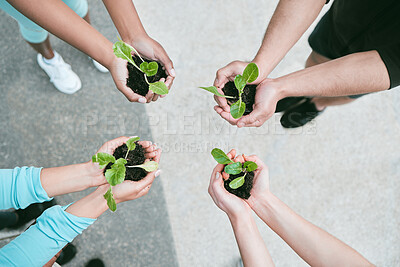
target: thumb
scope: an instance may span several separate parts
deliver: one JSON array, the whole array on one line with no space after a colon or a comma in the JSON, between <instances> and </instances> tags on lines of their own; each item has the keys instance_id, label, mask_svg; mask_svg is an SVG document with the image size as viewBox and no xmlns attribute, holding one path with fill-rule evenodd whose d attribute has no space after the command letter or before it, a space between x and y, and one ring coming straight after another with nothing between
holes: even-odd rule
<instances>
[{"instance_id":1,"label":"thumb","mask_svg":"<svg viewBox=\"0 0 400 267\"><path fill-rule=\"evenodd\" d=\"M260 107L260 106L255 105L255 106L252 112L249 114L243 117L238 120L237 125L239 128L244 127L260 127L264 122L263 117L264 119L264 115L262 110Z\"/></svg>"}]
</instances>

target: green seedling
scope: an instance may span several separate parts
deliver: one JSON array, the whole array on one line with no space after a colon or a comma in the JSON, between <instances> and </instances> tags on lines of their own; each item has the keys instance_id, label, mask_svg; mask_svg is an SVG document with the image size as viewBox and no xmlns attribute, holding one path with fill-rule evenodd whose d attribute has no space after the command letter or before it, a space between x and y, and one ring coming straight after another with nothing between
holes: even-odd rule
<instances>
[{"instance_id":1,"label":"green seedling","mask_svg":"<svg viewBox=\"0 0 400 267\"><path fill-rule=\"evenodd\" d=\"M107 201L107 204L111 211L116 211L116 203L112 191L112 187L122 183L125 179L126 173L126 168L141 168L149 172L155 171L158 167L158 163L154 161L148 161L140 165L126 166L129 152L135 150L136 146L135 142L139 140L139 137L134 137L129 139L126 143L128 150L124 158L115 159L114 156L107 153L100 152L92 156L92 161L99 163L99 167L102 169L106 167L110 163L112 163L111 168L106 170L105 175L107 181L110 185L110 187L106 193L105 192L104 197Z\"/></svg>"},{"instance_id":2,"label":"green seedling","mask_svg":"<svg viewBox=\"0 0 400 267\"><path fill-rule=\"evenodd\" d=\"M230 112L233 118L238 119L243 116L246 106L242 99L242 95L245 87L248 83L252 83L258 78L259 72L257 65L254 63L249 63L244 70L242 75L237 75L234 80L235 87L238 91L239 100L230 106ZM209 87L200 87L200 88L210 92L220 97L231 98L235 98L231 96L222 95L214 85Z\"/></svg>"},{"instance_id":3,"label":"green seedling","mask_svg":"<svg viewBox=\"0 0 400 267\"><path fill-rule=\"evenodd\" d=\"M221 149L215 148L211 151L212 155L217 162L221 164L226 165L224 168L224 172L228 174L235 175L242 173L244 173L244 175L237 178L236 178L229 183L229 187L233 189L236 189L240 187L244 184L246 175L251 172L257 169L258 167L256 163L252 161L247 161L243 163L239 162L235 162L226 155Z\"/></svg>"},{"instance_id":4,"label":"green seedling","mask_svg":"<svg viewBox=\"0 0 400 267\"><path fill-rule=\"evenodd\" d=\"M148 77L154 76L158 70L158 65L156 61L148 62L144 61L140 55L135 48L124 42L119 38L118 39L120 40L113 44L113 50L115 55L119 58L126 60L144 74L145 81L149 86L149 90L153 91L155 94L164 95L168 94L169 90L165 83L160 81L152 83L149 83L147 76ZM132 57L132 51L139 57L142 62L139 66L135 63Z\"/></svg>"}]
</instances>

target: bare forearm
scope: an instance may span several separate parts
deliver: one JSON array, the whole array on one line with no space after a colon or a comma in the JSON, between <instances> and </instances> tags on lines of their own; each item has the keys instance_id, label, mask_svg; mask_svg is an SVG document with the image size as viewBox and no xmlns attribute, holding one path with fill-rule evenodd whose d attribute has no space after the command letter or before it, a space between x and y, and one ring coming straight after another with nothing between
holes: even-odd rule
<instances>
[{"instance_id":1,"label":"bare forearm","mask_svg":"<svg viewBox=\"0 0 400 267\"><path fill-rule=\"evenodd\" d=\"M76 216L81 217L96 219L97 218L108 209L107 203L103 196L106 192L108 190L108 186L99 186L95 191L83 198L74 203L66 209L66 213L67 212Z\"/></svg>"},{"instance_id":2,"label":"bare forearm","mask_svg":"<svg viewBox=\"0 0 400 267\"><path fill-rule=\"evenodd\" d=\"M112 50L112 43L69 8L63 1L59 0L8 0L10 4L26 16L53 34L90 56L104 66L109 67L114 58Z\"/></svg>"},{"instance_id":3,"label":"bare forearm","mask_svg":"<svg viewBox=\"0 0 400 267\"><path fill-rule=\"evenodd\" d=\"M82 164L78 164L66 166L50 168L46 168L42 169L40 177L43 189L46 191L49 197L52 197L64 194L81 191L86 189L90 187L92 182L93 173L92 169L88 163L84 163Z\"/></svg>"},{"instance_id":4,"label":"bare forearm","mask_svg":"<svg viewBox=\"0 0 400 267\"><path fill-rule=\"evenodd\" d=\"M369 52L356 53L295 72L274 80L282 91L284 96L325 96L329 97L336 96L344 96L368 93L386 90L390 87L390 81L387 69L384 63L376 51L367 51Z\"/></svg>"},{"instance_id":5,"label":"bare forearm","mask_svg":"<svg viewBox=\"0 0 400 267\"><path fill-rule=\"evenodd\" d=\"M270 73L305 32L317 17L325 3L325 0L281 0L278 5L271 19L265 34L261 47L253 61L257 63L261 70L264 79L270 74Z\"/></svg>"},{"instance_id":6,"label":"bare forearm","mask_svg":"<svg viewBox=\"0 0 400 267\"><path fill-rule=\"evenodd\" d=\"M132 0L118 0L117 2L114 0L102 0L107 9L118 31L121 36L122 40L127 41L132 41L145 35L147 35L139 17Z\"/></svg>"},{"instance_id":7,"label":"bare forearm","mask_svg":"<svg viewBox=\"0 0 400 267\"><path fill-rule=\"evenodd\" d=\"M356 251L344 243L318 227L309 222L297 214L275 196L271 194L263 196L262 200L259 199L253 208L259 217L276 233L304 260L312 266L373 266Z\"/></svg>"},{"instance_id":8,"label":"bare forearm","mask_svg":"<svg viewBox=\"0 0 400 267\"><path fill-rule=\"evenodd\" d=\"M229 216L235 235L236 240L240 251L244 266L274 266L272 259L264 242L259 232L255 222L250 213L247 215L241 214L237 216Z\"/></svg>"}]
</instances>

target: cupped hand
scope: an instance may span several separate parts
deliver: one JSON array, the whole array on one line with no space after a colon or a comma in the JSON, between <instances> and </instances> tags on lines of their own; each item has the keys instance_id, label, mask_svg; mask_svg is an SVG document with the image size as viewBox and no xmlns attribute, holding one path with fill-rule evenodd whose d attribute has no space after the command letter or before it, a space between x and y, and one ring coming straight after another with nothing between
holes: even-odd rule
<instances>
[{"instance_id":1,"label":"cupped hand","mask_svg":"<svg viewBox=\"0 0 400 267\"><path fill-rule=\"evenodd\" d=\"M134 181L126 180L122 183L117 185L112 188L112 192L116 203L119 203L139 198L147 194L148 193L155 178L161 174L161 170L156 170L148 173L146 177L139 181ZM161 153L161 149L156 147L156 145L154 145L149 141L140 141L139 143L144 147L145 151L146 161L152 160L158 163L160 162Z\"/></svg>"},{"instance_id":2,"label":"cupped hand","mask_svg":"<svg viewBox=\"0 0 400 267\"><path fill-rule=\"evenodd\" d=\"M221 100L217 101L220 104L214 107L215 111L224 119L233 125L237 125L238 128L245 127L259 127L263 125L274 113L276 108L277 102L282 98L280 95L280 90L276 87L275 82L271 79L265 79L258 85L256 89L255 102L253 106L253 111L249 114L238 119L234 119L230 113L230 109L229 105Z\"/></svg>"},{"instance_id":3,"label":"cupped hand","mask_svg":"<svg viewBox=\"0 0 400 267\"><path fill-rule=\"evenodd\" d=\"M104 168L100 168L98 163L94 163L91 159L88 163L89 169L92 175L91 174L92 179L91 184L92 187L102 185L107 183L106 179L104 175ZM124 144L132 137L121 136L112 140L108 141L102 145L96 153L96 154L101 152L113 155L115 149ZM161 155L161 150L157 149L155 145L153 145L151 141L139 141L138 143L143 146L145 150L145 154L146 158L150 160L150 159L157 158L157 156Z\"/></svg>"},{"instance_id":4,"label":"cupped hand","mask_svg":"<svg viewBox=\"0 0 400 267\"><path fill-rule=\"evenodd\" d=\"M253 187L251 191L251 195L249 199L245 200L252 209L255 205L257 201L261 201L262 198L270 194L269 181L269 173L268 168L263 161L261 161L256 155L252 155L250 156L243 156L245 161L252 161L256 163L258 167L257 168L254 172L254 174Z\"/></svg>"},{"instance_id":5,"label":"cupped hand","mask_svg":"<svg viewBox=\"0 0 400 267\"><path fill-rule=\"evenodd\" d=\"M161 79L161 81L165 83L170 90L176 75L173 65L173 63L164 49L159 43L147 35L144 36L136 39L132 41L127 41L127 43L134 47L142 57L152 60L159 61L168 75L166 79ZM149 91L149 92L146 96L147 102L154 101L158 99L159 95L153 93L153 92ZM163 95L162 98L167 95Z\"/></svg>"},{"instance_id":6,"label":"cupped hand","mask_svg":"<svg viewBox=\"0 0 400 267\"><path fill-rule=\"evenodd\" d=\"M215 204L229 216L242 216L245 214L250 212L250 208L244 200L228 192L224 187L224 177L227 178L227 174L223 173L224 168L224 164L217 164L212 173L209 186L208 191ZM236 151L233 149L227 154L231 159L235 158Z\"/></svg>"}]
</instances>

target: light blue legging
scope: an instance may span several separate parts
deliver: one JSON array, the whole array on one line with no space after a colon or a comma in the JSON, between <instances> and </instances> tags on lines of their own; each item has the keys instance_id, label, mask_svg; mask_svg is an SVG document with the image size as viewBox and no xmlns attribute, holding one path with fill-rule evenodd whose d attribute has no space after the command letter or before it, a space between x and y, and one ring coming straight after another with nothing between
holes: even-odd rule
<instances>
[{"instance_id":1,"label":"light blue legging","mask_svg":"<svg viewBox=\"0 0 400 267\"><path fill-rule=\"evenodd\" d=\"M12 6L5 0L0 0L0 8L16 20L17 20L21 34L25 40L31 43L40 43L45 41L48 36L48 32L44 29L26 17ZM62 0L67 5L76 13L81 17L85 17L88 12L88 4L87 0Z\"/></svg>"}]
</instances>

